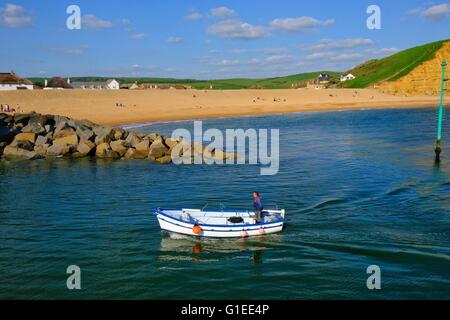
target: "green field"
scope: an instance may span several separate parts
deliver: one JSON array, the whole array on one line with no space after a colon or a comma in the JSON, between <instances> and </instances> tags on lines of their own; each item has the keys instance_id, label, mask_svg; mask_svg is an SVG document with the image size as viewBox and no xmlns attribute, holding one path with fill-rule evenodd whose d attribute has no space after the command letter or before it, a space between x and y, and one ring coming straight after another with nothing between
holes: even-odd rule
<instances>
[{"instance_id":1,"label":"green field","mask_svg":"<svg viewBox=\"0 0 450 320\"><path fill-rule=\"evenodd\" d=\"M245 78L216 80L202 80L184 79L162 78L115 78L120 84L137 82L138 83L171 84L178 84L191 86L196 89L209 89L211 84L215 90L249 89L282 89L291 88L294 83L294 85L303 84L318 77L319 73L327 73L333 76L339 76L340 72L324 71L319 72L304 73L282 77L269 78L265 79L249 79ZM70 79L73 82L102 82L111 78L105 77L74 77ZM34 84L42 86L44 85L44 78L29 78Z\"/></svg>"},{"instance_id":2,"label":"green field","mask_svg":"<svg viewBox=\"0 0 450 320\"><path fill-rule=\"evenodd\" d=\"M436 52L440 49L445 41L436 42L408 49L397 53L391 56L381 59L370 60L356 67L348 72L356 76L356 79L344 83L344 86L348 88L364 88L378 83L382 81L394 81L406 75L422 63L431 59L435 56Z\"/></svg>"}]
</instances>

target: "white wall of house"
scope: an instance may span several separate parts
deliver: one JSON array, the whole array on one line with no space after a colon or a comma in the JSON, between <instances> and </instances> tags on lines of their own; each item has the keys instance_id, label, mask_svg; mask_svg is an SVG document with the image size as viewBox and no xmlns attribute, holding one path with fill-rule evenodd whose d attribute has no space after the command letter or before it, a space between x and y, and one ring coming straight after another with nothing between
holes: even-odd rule
<instances>
[{"instance_id":1,"label":"white wall of house","mask_svg":"<svg viewBox=\"0 0 450 320\"><path fill-rule=\"evenodd\" d=\"M111 82L107 84L107 88L110 90L118 90L120 89L120 85L116 80L112 80Z\"/></svg>"},{"instance_id":2,"label":"white wall of house","mask_svg":"<svg viewBox=\"0 0 450 320\"><path fill-rule=\"evenodd\" d=\"M355 79L357 78L355 76L351 74L346 74L348 75L342 75L341 78L341 82L343 82Z\"/></svg>"},{"instance_id":3,"label":"white wall of house","mask_svg":"<svg viewBox=\"0 0 450 320\"><path fill-rule=\"evenodd\" d=\"M0 91L9 91L20 90L17 88L25 88L28 90L33 90L34 88L34 86L33 85L23 84L0 84Z\"/></svg>"}]
</instances>

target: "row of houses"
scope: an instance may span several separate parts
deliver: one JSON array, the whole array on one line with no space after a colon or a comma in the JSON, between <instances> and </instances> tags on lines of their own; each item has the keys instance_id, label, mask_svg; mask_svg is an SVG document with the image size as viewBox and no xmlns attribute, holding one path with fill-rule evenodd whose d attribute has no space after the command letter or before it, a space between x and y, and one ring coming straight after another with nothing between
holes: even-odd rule
<instances>
[{"instance_id":1,"label":"row of houses","mask_svg":"<svg viewBox=\"0 0 450 320\"><path fill-rule=\"evenodd\" d=\"M323 73L319 74L317 81L320 84L328 84L333 78L334 77L328 74L321 74ZM356 78L353 74L349 73L348 74L344 74L340 76L340 82L344 82L356 79Z\"/></svg>"},{"instance_id":2,"label":"row of houses","mask_svg":"<svg viewBox=\"0 0 450 320\"><path fill-rule=\"evenodd\" d=\"M72 82L70 78L66 80L60 77L54 77L49 80L44 80L44 87L38 87L36 88L47 90L77 89L88 90L117 90L121 89L134 90L142 90L157 89L164 90L171 89L182 90L191 89L190 86L175 84L154 84L148 83L138 84L137 82L119 85L121 84L113 78L103 82ZM32 90L36 87L30 80L19 77L12 71L8 73L0 73L0 91L11 90ZM320 73L317 79L308 83L306 87L313 87L317 89L323 88L329 85L331 81L336 78L328 74ZM356 78L352 73L340 75L340 83L352 80Z\"/></svg>"}]
</instances>

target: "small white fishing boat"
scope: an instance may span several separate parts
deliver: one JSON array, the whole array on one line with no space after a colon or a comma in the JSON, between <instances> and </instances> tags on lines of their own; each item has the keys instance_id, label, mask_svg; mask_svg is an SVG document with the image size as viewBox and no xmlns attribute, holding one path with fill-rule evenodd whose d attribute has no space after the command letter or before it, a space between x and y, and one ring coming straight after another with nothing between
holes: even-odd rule
<instances>
[{"instance_id":1,"label":"small white fishing boat","mask_svg":"<svg viewBox=\"0 0 450 320\"><path fill-rule=\"evenodd\" d=\"M257 222L255 213L250 211L205 211L198 209L157 209L155 212L162 230L172 233L205 238L242 238L277 233L283 230L285 218L285 210L265 210L262 215L260 222Z\"/></svg>"}]
</instances>

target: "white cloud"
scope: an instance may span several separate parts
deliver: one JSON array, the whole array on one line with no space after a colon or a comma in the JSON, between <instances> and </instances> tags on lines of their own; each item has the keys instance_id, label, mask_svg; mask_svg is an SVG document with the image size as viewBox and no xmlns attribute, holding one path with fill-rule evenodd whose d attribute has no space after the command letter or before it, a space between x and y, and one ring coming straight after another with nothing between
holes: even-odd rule
<instances>
[{"instance_id":1,"label":"white cloud","mask_svg":"<svg viewBox=\"0 0 450 320\"><path fill-rule=\"evenodd\" d=\"M224 38L237 39L256 39L268 36L269 34L267 28L260 26L253 25L248 23L237 20L226 20L217 23L213 25L208 28L208 33L219 36Z\"/></svg>"},{"instance_id":2,"label":"white cloud","mask_svg":"<svg viewBox=\"0 0 450 320\"><path fill-rule=\"evenodd\" d=\"M383 48L379 50L378 49L378 53L382 55L391 55L396 53L399 52L399 49L395 48Z\"/></svg>"},{"instance_id":3,"label":"white cloud","mask_svg":"<svg viewBox=\"0 0 450 320\"><path fill-rule=\"evenodd\" d=\"M345 62L358 60L364 57L364 55L360 53L338 53L331 51L325 51L321 52L318 52L310 54L305 57L305 59L311 61L316 60L325 60L333 62Z\"/></svg>"},{"instance_id":4,"label":"white cloud","mask_svg":"<svg viewBox=\"0 0 450 320\"><path fill-rule=\"evenodd\" d=\"M265 61L269 63L283 63L292 62L294 59L294 57L289 55L273 55L266 58Z\"/></svg>"},{"instance_id":5,"label":"white cloud","mask_svg":"<svg viewBox=\"0 0 450 320\"><path fill-rule=\"evenodd\" d=\"M222 6L223 7L219 7L211 9L211 13L212 17L219 18L225 18L236 15L235 14L235 11L229 8Z\"/></svg>"},{"instance_id":6,"label":"white cloud","mask_svg":"<svg viewBox=\"0 0 450 320\"><path fill-rule=\"evenodd\" d=\"M131 38L133 40L140 41L145 39L146 38L146 34L144 33L139 33L131 35L130 39Z\"/></svg>"},{"instance_id":7,"label":"white cloud","mask_svg":"<svg viewBox=\"0 0 450 320\"><path fill-rule=\"evenodd\" d=\"M166 42L168 43L175 44L180 43L184 40L180 37L172 36L168 38L167 38Z\"/></svg>"},{"instance_id":8,"label":"white cloud","mask_svg":"<svg viewBox=\"0 0 450 320\"><path fill-rule=\"evenodd\" d=\"M270 24L272 28L278 31L289 32L307 32L312 31L321 26L326 26L331 25L335 23L335 21L331 19L323 21L316 19L312 17L302 16L304 17L293 18L277 19L273 20Z\"/></svg>"},{"instance_id":9,"label":"white cloud","mask_svg":"<svg viewBox=\"0 0 450 320\"><path fill-rule=\"evenodd\" d=\"M440 20L444 18L449 16L450 12L450 4L442 4L438 5L435 5L431 7L428 8L421 13L421 15L432 20Z\"/></svg>"},{"instance_id":10,"label":"white cloud","mask_svg":"<svg viewBox=\"0 0 450 320\"><path fill-rule=\"evenodd\" d=\"M124 25L131 25L131 21L129 19L123 18L121 20L120 18L120 23Z\"/></svg>"},{"instance_id":11,"label":"white cloud","mask_svg":"<svg viewBox=\"0 0 450 320\"><path fill-rule=\"evenodd\" d=\"M214 65L221 66L236 66L241 65L241 62L238 60L223 60L213 63Z\"/></svg>"},{"instance_id":12,"label":"white cloud","mask_svg":"<svg viewBox=\"0 0 450 320\"><path fill-rule=\"evenodd\" d=\"M429 6L431 7L423 8L418 8L408 11L408 14L414 15L418 15L427 19L434 21L439 21L450 17L450 3L443 3L445 4L440 4Z\"/></svg>"},{"instance_id":13,"label":"white cloud","mask_svg":"<svg viewBox=\"0 0 450 320\"><path fill-rule=\"evenodd\" d=\"M346 49L359 47L366 46L370 46L374 44L374 43L371 39L363 38L352 38L354 39L332 40L323 40L316 44L308 48L310 50L315 51L327 49Z\"/></svg>"},{"instance_id":14,"label":"white cloud","mask_svg":"<svg viewBox=\"0 0 450 320\"><path fill-rule=\"evenodd\" d=\"M201 13L197 12L192 12L188 14L185 17L185 19L190 20L199 20L203 18L203 15Z\"/></svg>"},{"instance_id":15,"label":"white cloud","mask_svg":"<svg viewBox=\"0 0 450 320\"><path fill-rule=\"evenodd\" d=\"M28 15L23 7L18 5L12 4L7 4L3 7L0 7L0 25L9 28L19 28L30 27L33 21L31 16Z\"/></svg>"},{"instance_id":16,"label":"white cloud","mask_svg":"<svg viewBox=\"0 0 450 320\"><path fill-rule=\"evenodd\" d=\"M66 54L75 55L83 54L88 47L89 46L84 45L83 46L75 47L57 47L49 48L49 51L56 53Z\"/></svg>"},{"instance_id":17,"label":"white cloud","mask_svg":"<svg viewBox=\"0 0 450 320\"><path fill-rule=\"evenodd\" d=\"M81 20L82 24L82 28L94 29L98 29L96 30L111 28L113 25L113 23L109 21L100 19L95 16L96 15L90 14L86 14L88 15L83 15Z\"/></svg>"}]
</instances>

